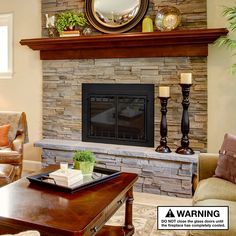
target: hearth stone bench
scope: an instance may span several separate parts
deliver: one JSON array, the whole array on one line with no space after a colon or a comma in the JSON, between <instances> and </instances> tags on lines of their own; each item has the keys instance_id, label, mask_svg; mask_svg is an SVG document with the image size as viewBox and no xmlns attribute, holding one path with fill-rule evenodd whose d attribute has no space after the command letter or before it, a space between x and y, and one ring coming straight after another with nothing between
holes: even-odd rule
<instances>
[{"instance_id":1,"label":"hearth stone bench","mask_svg":"<svg viewBox=\"0 0 236 236\"><path fill-rule=\"evenodd\" d=\"M76 150L91 150L96 154L97 166L113 169L125 172L138 173L139 178L134 188L135 191L181 197L192 197L192 185L193 175L196 171L199 152L197 152L193 155L182 155L174 153L174 152L166 154L157 153L154 148L105 144L87 142L50 139L44 139L34 143L34 146L42 148L42 161L44 166L61 162L62 161L73 162L72 158L73 154Z\"/></svg>"}]
</instances>

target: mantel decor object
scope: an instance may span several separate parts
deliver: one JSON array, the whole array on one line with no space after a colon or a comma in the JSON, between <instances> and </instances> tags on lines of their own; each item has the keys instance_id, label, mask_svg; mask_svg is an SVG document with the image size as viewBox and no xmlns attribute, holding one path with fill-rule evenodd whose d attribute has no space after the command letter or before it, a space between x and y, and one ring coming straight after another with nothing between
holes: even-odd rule
<instances>
[{"instance_id":1,"label":"mantel decor object","mask_svg":"<svg viewBox=\"0 0 236 236\"><path fill-rule=\"evenodd\" d=\"M170 97L169 87L159 87L159 97L161 104L161 111L162 115L160 127L160 136L161 134L160 144L156 149L155 151L161 153L170 153L171 151L170 149L167 145L167 121L166 117L167 111L167 106L168 100Z\"/></svg>"},{"instance_id":2,"label":"mantel decor object","mask_svg":"<svg viewBox=\"0 0 236 236\"><path fill-rule=\"evenodd\" d=\"M85 12L89 22L98 30L105 33L120 33L125 32L131 29L135 26L141 21L145 14L148 8L149 0L121 0L117 1L105 0L86 0Z\"/></svg>"},{"instance_id":3,"label":"mantel decor object","mask_svg":"<svg viewBox=\"0 0 236 236\"><path fill-rule=\"evenodd\" d=\"M162 8L157 12L157 13L155 21L156 26L158 30L163 31L169 31L173 30L178 27L181 22L181 14L179 10L175 7L171 6L167 6Z\"/></svg>"},{"instance_id":4,"label":"mantel decor object","mask_svg":"<svg viewBox=\"0 0 236 236\"><path fill-rule=\"evenodd\" d=\"M84 29L87 25L88 23L83 13L79 12L71 11L65 11L67 12L63 12L58 15L55 24L55 26L60 35L60 37L67 37L78 36L80 35L80 31Z\"/></svg>"},{"instance_id":5,"label":"mantel decor object","mask_svg":"<svg viewBox=\"0 0 236 236\"><path fill-rule=\"evenodd\" d=\"M153 32L153 22L150 16L148 15L146 15L142 22L142 32Z\"/></svg>"},{"instance_id":6,"label":"mantel decor object","mask_svg":"<svg viewBox=\"0 0 236 236\"><path fill-rule=\"evenodd\" d=\"M192 74L190 73L181 73L181 80L180 85L182 89L182 94L183 98L182 103L183 109L181 125L182 138L181 141L181 147L177 148L176 153L186 155L190 155L194 154L194 151L189 146L189 140L188 136L189 130L189 118L188 109L190 104L189 99L190 88L192 85Z\"/></svg>"},{"instance_id":7,"label":"mantel decor object","mask_svg":"<svg viewBox=\"0 0 236 236\"><path fill-rule=\"evenodd\" d=\"M46 24L45 25L48 31L48 36L51 37L55 37L55 15L47 14L45 14L46 22Z\"/></svg>"}]
</instances>

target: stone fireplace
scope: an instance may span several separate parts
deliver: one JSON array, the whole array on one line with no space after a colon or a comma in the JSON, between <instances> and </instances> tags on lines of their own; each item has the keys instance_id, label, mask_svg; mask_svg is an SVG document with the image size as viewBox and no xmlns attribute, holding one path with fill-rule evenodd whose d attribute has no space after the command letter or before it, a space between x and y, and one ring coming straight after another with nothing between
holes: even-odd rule
<instances>
[{"instance_id":1,"label":"stone fireplace","mask_svg":"<svg viewBox=\"0 0 236 236\"><path fill-rule=\"evenodd\" d=\"M152 137L152 146L158 146L160 139L160 122L161 118L160 105L157 92L159 86L170 86L171 99L169 100L167 117L168 127L168 146L174 151L179 147L181 136L182 96L179 84L180 73L189 72L193 73L193 84L191 88L189 113L190 121L190 131L189 135L191 147L195 150L205 152L207 145L207 56L199 56L157 57L153 57L93 59L83 59L43 60L43 140L35 143L35 145L43 148L43 161L48 164L66 160L71 161L74 150L91 149L96 155L99 166L123 171L139 173L139 179L134 190L173 196L192 197L192 178L196 168L198 153L191 156L185 156L172 153L163 155L155 152L153 148L146 147L111 145L98 143L80 142L85 139L82 130L84 117L83 98L82 93L84 84L94 85L98 84L103 85L107 84L119 87L120 86L153 84L154 102ZM158 6L173 5L180 9L182 16L182 24L179 29L206 29L206 1L198 0L189 1L178 0L171 1L159 0L150 0L148 14L154 19ZM48 1L42 0L42 32L43 36L47 36L44 13L55 14L62 11L74 9L84 11L84 1L66 0L62 1L58 0ZM103 131L100 127L101 121L97 110L93 114L93 126L89 131L90 136L102 136ZM145 135L145 131L135 129L133 133L126 137L126 130L121 131L123 137L142 140ZM117 106L112 108L111 106L117 98L106 97L106 107L101 113L111 109L117 109ZM94 97L90 99L90 105L97 107L101 100ZM119 137L119 132L115 134L111 130L104 135ZM126 106L126 119L132 112ZM140 99L138 112L142 111L143 104ZM141 32L141 23L133 31ZM122 102L129 102L135 99L128 101L127 96ZM118 120L119 113L114 119ZM176 50L174 46L169 50ZM116 122L116 131L118 126ZM109 115L113 116L113 112Z\"/></svg>"},{"instance_id":2,"label":"stone fireplace","mask_svg":"<svg viewBox=\"0 0 236 236\"><path fill-rule=\"evenodd\" d=\"M189 110L190 120L190 132L189 136L192 149L206 152L207 140L207 57L155 57L151 58L135 58L99 59L67 60L43 60L43 137L76 140L82 140L82 83L136 84L153 84L155 88L154 99L154 146L158 145L160 138L160 106L157 91L159 86L171 86L171 98L169 101L167 117L168 125L168 144L173 151L179 146L181 137L180 127L182 108L181 102L182 98L181 91L179 84L179 75L183 72L192 72L194 80L190 95L190 106ZM182 24L180 29L195 29L206 28L206 1L199 0L189 1L176 0L178 1L168 1L168 5L173 5L179 8L182 14ZM43 36L47 36L47 32L45 28L45 13L55 14L62 11L74 9L84 11L84 1L65 0L63 1L42 1ZM148 14L154 18L158 7L166 5L166 1L162 0L150 0ZM141 23L133 30L140 31Z\"/></svg>"},{"instance_id":3,"label":"stone fireplace","mask_svg":"<svg viewBox=\"0 0 236 236\"><path fill-rule=\"evenodd\" d=\"M167 117L168 125L168 144L173 151L179 146L181 137L181 131L180 126L181 122L182 108L181 102L182 100L181 90L179 84L179 73L189 71L193 73L194 82L190 94L190 105L189 109L190 121L190 142L193 149L202 151L206 151L207 138L207 80L206 57L193 57L179 58L170 57L166 58L150 58L128 59L101 59L79 60L65 60L43 61L43 134L44 138L53 138L75 140L82 140L82 83L121 84L154 84L155 89L154 114L154 146L159 145L160 135L160 106L157 91L159 86L171 86L171 99L169 100Z\"/></svg>"}]
</instances>

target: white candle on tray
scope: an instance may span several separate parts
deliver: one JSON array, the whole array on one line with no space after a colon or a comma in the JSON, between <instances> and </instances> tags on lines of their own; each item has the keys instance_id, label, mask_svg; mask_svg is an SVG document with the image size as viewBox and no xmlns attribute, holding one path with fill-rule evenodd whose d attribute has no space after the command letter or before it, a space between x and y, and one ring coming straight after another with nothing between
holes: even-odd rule
<instances>
[{"instance_id":1,"label":"white candle on tray","mask_svg":"<svg viewBox=\"0 0 236 236\"><path fill-rule=\"evenodd\" d=\"M166 97L166 98L170 97L170 87L166 86L160 86L159 89L159 97Z\"/></svg>"},{"instance_id":2,"label":"white candle on tray","mask_svg":"<svg viewBox=\"0 0 236 236\"><path fill-rule=\"evenodd\" d=\"M68 163L66 162L60 162L60 169L65 173L67 173L68 169Z\"/></svg>"},{"instance_id":3,"label":"white candle on tray","mask_svg":"<svg viewBox=\"0 0 236 236\"><path fill-rule=\"evenodd\" d=\"M180 78L181 76L180 80L180 84L192 84L192 73L181 73Z\"/></svg>"}]
</instances>

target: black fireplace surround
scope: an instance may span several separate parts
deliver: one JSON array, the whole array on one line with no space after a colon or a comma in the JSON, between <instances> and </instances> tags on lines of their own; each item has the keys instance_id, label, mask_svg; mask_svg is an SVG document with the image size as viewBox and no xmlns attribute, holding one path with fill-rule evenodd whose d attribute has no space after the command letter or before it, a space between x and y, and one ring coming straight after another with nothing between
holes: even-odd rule
<instances>
[{"instance_id":1,"label":"black fireplace surround","mask_svg":"<svg viewBox=\"0 0 236 236\"><path fill-rule=\"evenodd\" d=\"M104 143L128 145L152 147L154 146L154 84L82 84L82 141Z\"/></svg>"}]
</instances>

